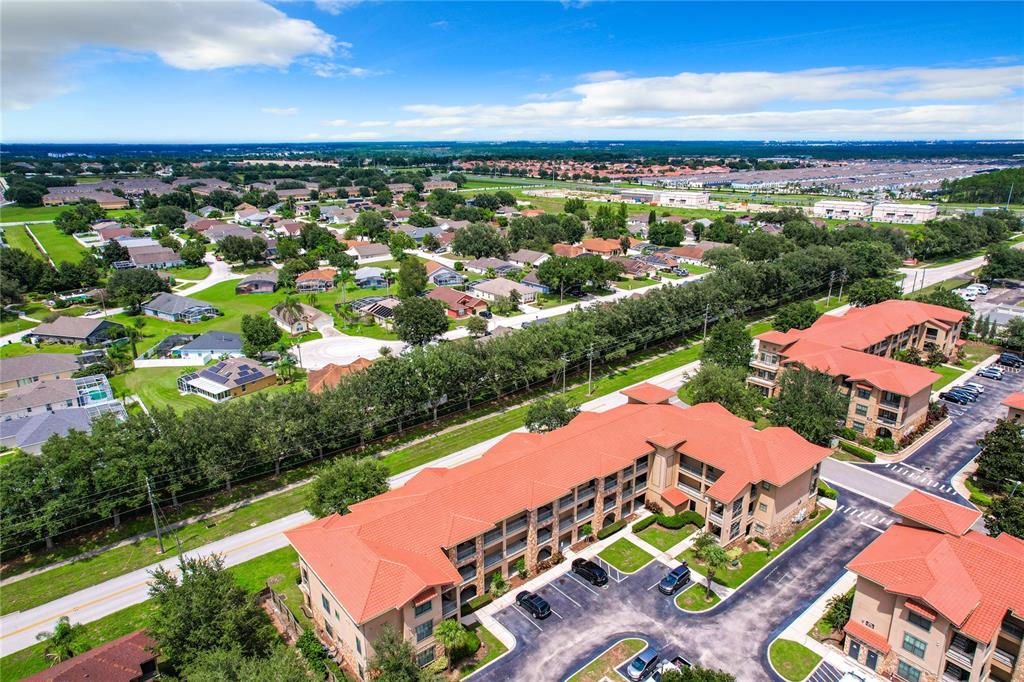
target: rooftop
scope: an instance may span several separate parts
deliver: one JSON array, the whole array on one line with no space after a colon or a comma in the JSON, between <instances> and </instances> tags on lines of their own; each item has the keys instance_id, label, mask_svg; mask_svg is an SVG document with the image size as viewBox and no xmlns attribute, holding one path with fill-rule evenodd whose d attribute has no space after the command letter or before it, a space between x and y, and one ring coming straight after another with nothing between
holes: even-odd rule
<instances>
[{"instance_id":1,"label":"rooftop","mask_svg":"<svg viewBox=\"0 0 1024 682\"><path fill-rule=\"evenodd\" d=\"M29 334L75 338L86 338L107 320L82 317L61 316L52 322L41 324L30 330Z\"/></svg>"},{"instance_id":2,"label":"rooftop","mask_svg":"<svg viewBox=\"0 0 1024 682\"><path fill-rule=\"evenodd\" d=\"M40 353L0 359L0 376L4 382L19 380L54 373L73 371L80 369L75 354L55 353Z\"/></svg>"},{"instance_id":3,"label":"rooftop","mask_svg":"<svg viewBox=\"0 0 1024 682\"><path fill-rule=\"evenodd\" d=\"M196 308L208 308L213 306L210 303L187 297L164 292L157 294L147 303L143 307L169 314L174 314L181 313Z\"/></svg>"},{"instance_id":4,"label":"rooftop","mask_svg":"<svg viewBox=\"0 0 1024 682\"><path fill-rule=\"evenodd\" d=\"M143 674L141 668L143 664L156 658L155 648L157 643L140 630L102 645L54 665L48 669L25 678L22 682L80 682L84 680L101 680L105 682L129 682L140 678Z\"/></svg>"},{"instance_id":5,"label":"rooftop","mask_svg":"<svg viewBox=\"0 0 1024 682\"><path fill-rule=\"evenodd\" d=\"M240 334L231 332L213 330L204 333L185 345L182 346L177 350L194 352L203 351L241 352L242 346L242 339Z\"/></svg>"},{"instance_id":6,"label":"rooftop","mask_svg":"<svg viewBox=\"0 0 1024 682\"><path fill-rule=\"evenodd\" d=\"M367 368L374 363L370 360L360 357L351 363L344 365L331 363L320 369L309 371L307 384L308 390L314 393L319 393L328 388L337 387L342 377Z\"/></svg>"},{"instance_id":7,"label":"rooftop","mask_svg":"<svg viewBox=\"0 0 1024 682\"><path fill-rule=\"evenodd\" d=\"M654 404L666 402L676 395L674 392L653 384L645 382L621 391L623 395L637 402L647 404Z\"/></svg>"},{"instance_id":8,"label":"rooftop","mask_svg":"<svg viewBox=\"0 0 1024 682\"><path fill-rule=\"evenodd\" d=\"M945 500L918 490L913 490L892 507L892 511L907 519L941 532L959 536L965 534L981 516L981 512L958 504L952 504Z\"/></svg>"},{"instance_id":9,"label":"rooftop","mask_svg":"<svg viewBox=\"0 0 1024 682\"><path fill-rule=\"evenodd\" d=\"M1024 410L1024 392L1016 392L1011 394L1004 399L1001 404L1007 407L1017 409Z\"/></svg>"}]
</instances>

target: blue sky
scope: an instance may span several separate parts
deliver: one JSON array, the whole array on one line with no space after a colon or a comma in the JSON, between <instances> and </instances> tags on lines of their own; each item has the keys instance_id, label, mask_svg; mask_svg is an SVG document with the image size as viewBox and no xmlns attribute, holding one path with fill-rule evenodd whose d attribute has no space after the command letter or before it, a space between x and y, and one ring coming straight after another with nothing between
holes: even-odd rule
<instances>
[{"instance_id":1,"label":"blue sky","mask_svg":"<svg viewBox=\"0 0 1024 682\"><path fill-rule=\"evenodd\" d=\"M217 2L7 0L3 5L3 141L144 141L199 142L209 141L583 139L887 139L1024 137L1024 3L839 2L757 3L361 2L325 0L316 3L247 1Z\"/></svg>"}]
</instances>

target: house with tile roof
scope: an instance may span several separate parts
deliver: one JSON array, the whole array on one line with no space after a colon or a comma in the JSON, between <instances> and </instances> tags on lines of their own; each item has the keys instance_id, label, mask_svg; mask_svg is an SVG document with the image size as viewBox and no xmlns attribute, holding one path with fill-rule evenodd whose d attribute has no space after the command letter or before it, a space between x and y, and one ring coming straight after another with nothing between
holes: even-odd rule
<instances>
[{"instance_id":1,"label":"house with tile roof","mask_svg":"<svg viewBox=\"0 0 1024 682\"><path fill-rule=\"evenodd\" d=\"M352 362L348 364L340 364L330 363L319 369L309 371L307 377L307 389L313 393L320 393L327 389L336 387L340 382L342 377L364 370L372 365L373 361L359 356Z\"/></svg>"},{"instance_id":2,"label":"house with tile roof","mask_svg":"<svg viewBox=\"0 0 1024 682\"><path fill-rule=\"evenodd\" d=\"M1017 423L1024 423L1024 392L1015 392L1002 401L1001 405L1007 407L1007 414L1006 418Z\"/></svg>"},{"instance_id":3,"label":"house with tile roof","mask_svg":"<svg viewBox=\"0 0 1024 682\"><path fill-rule=\"evenodd\" d=\"M1007 682L1024 678L1021 644L1024 634L1024 541L1004 533L994 538L973 528L982 514L978 511L915 489L891 509L902 518L854 558L846 567L858 576L851 615L845 629L844 653L881 675L904 680L992 680Z\"/></svg>"},{"instance_id":4,"label":"house with tile roof","mask_svg":"<svg viewBox=\"0 0 1024 682\"><path fill-rule=\"evenodd\" d=\"M349 514L324 517L285 533L298 554L304 602L324 640L339 648L364 677L367 660L373 655L372 641L387 624L412 643L419 663L426 666L438 651L433 628L445 618L457 616L461 605L489 590L494 574L510 577L521 558L529 570L584 538L584 525L595 532L642 509L650 501L669 511L691 508L707 516L707 528L729 545L750 535L774 538L788 536L816 505L818 467L830 451L807 442L789 428L772 427L759 431L718 404L707 403L688 408L664 403L672 394L653 386L629 392L630 402L602 413L583 412L564 427L545 433L510 433L478 458L451 468L427 467L396 489L352 505ZM699 489L682 486L684 471L688 477ZM689 478L697 466L699 479Z\"/></svg>"},{"instance_id":5,"label":"house with tile roof","mask_svg":"<svg viewBox=\"0 0 1024 682\"><path fill-rule=\"evenodd\" d=\"M783 332L772 330L758 335L747 383L767 396L777 396L780 372L799 366L824 372L835 378L839 389L851 398L846 425L869 438L880 437L902 440L922 423L927 415L932 385L941 375L924 367L896 360L893 356L900 351L915 349L926 355L934 345L949 357L955 353L962 325L969 313L916 301L890 300L876 305L850 309L843 316L823 315L808 329Z\"/></svg>"},{"instance_id":6,"label":"house with tile roof","mask_svg":"<svg viewBox=\"0 0 1024 682\"><path fill-rule=\"evenodd\" d=\"M43 671L24 678L21 682L80 682L84 680L94 680L106 682L141 682L159 677L157 643L141 629L55 664Z\"/></svg>"},{"instance_id":7,"label":"house with tile roof","mask_svg":"<svg viewBox=\"0 0 1024 682\"><path fill-rule=\"evenodd\" d=\"M459 286L465 283L466 277L460 274L453 269L441 263L432 260L428 260L423 262L427 275L428 282L440 286Z\"/></svg>"},{"instance_id":8,"label":"house with tile roof","mask_svg":"<svg viewBox=\"0 0 1024 682\"><path fill-rule=\"evenodd\" d=\"M297 276L295 282L295 287L298 292L324 292L334 288L334 278L337 274L337 269L330 267L326 267L303 272Z\"/></svg>"},{"instance_id":9,"label":"house with tile roof","mask_svg":"<svg viewBox=\"0 0 1024 682\"><path fill-rule=\"evenodd\" d=\"M458 319L481 313L488 308L487 303L483 300L466 293L444 286L440 286L427 292L426 297L430 299L439 300L444 304L447 316Z\"/></svg>"},{"instance_id":10,"label":"house with tile roof","mask_svg":"<svg viewBox=\"0 0 1024 682\"><path fill-rule=\"evenodd\" d=\"M29 331L23 338L34 343L44 342L92 345L100 344L110 340L114 336L123 332L124 325L105 319L69 316L60 316L51 322L40 324Z\"/></svg>"},{"instance_id":11,"label":"house with tile roof","mask_svg":"<svg viewBox=\"0 0 1024 682\"><path fill-rule=\"evenodd\" d=\"M177 383L179 392L184 395L195 394L214 402L223 402L242 395L246 395L277 384L277 376L274 371L255 361L242 357L231 357L217 362L196 372L183 375L178 378Z\"/></svg>"}]
</instances>

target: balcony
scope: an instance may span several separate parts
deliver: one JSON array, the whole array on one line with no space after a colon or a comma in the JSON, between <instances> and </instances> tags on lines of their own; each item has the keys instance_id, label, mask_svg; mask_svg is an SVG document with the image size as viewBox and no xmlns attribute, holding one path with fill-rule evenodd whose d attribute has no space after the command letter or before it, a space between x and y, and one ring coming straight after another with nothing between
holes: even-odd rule
<instances>
[{"instance_id":1,"label":"balcony","mask_svg":"<svg viewBox=\"0 0 1024 682\"><path fill-rule=\"evenodd\" d=\"M510 557L511 557L525 550L527 546L527 540L525 537L507 545L505 554Z\"/></svg>"},{"instance_id":2,"label":"balcony","mask_svg":"<svg viewBox=\"0 0 1024 682\"><path fill-rule=\"evenodd\" d=\"M708 466L705 477L708 482L713 483L719 479L723 472L719 470L714 469Z\"/></svg>"},{"instance_id":3,"label":"balcony","mask_svg":"<svg viewBox=\"0 0 1024 682\"><path fill-rule=\"evenodd\" d=\"M559 500L559 510L563 510L568 508L572 506L575 502L574 497L572 494L565 496Z\"/></svg>"},{"instance_id":4,"label":"balcony","mask_svg":"<svg viewBox=\"0 0 1024 682\"><path fill-rule=\"evenodd\" d=\"M604 499L602 510L605 512L615 508L616 504L616 498L613 496L609 496Z\"/></svg>"},{"instance_id":5,"label":"balcony","mask_svg":"<svg viewBox=\"0 0 1024 682\"><path fill-rule=\"evenodd\" d=\"M759 385L765 387L769 388L773 388L776 384L775 379L769 379L763 378L755 374L747 377L747 382Z\"/></svg>"},{"instance_id":6,"label":"balcony","mask_svg":"<svg viewBox=\"0 0 1024 682\"><path fill-rule=\"evenodd\" d=\"M594 513L594 507L590 507L585 509L578 511L576 518L576 522L584 521L593 517Z\"/></svg>"},{"instance_id":7,"label":"balcony","mask_svg":"<svg viewBox=\"0 0 1024 682\"><path fill-rule=\"evenodd\" d=\"M694 488L691 486L685 484L681 482L677 482L677 487L682 491L691 497L697 500L702 499L702 494L699 489Z\"/></svg>"},{"instance_id":8,"label":"balcony","mask_svg":"<svg viewBox=\"0 0 1024 682\"><path fill-rule=\"evenodd\" d=\"M504 534L502 529L499 527L487 532L484 536L484 546L488 546L493 544L501 540Z\"/></svg>"},{"instance_id":9,"label":"balcony","mask_svg":"<svg viewBox=\"0 0 1024 682\"><path fill-rule=\"evenodd\" d=\"M635 492L638 493L643 492L647 487L647 481L646 476L642 478L638 478L635 482Z\"/></svg>"},{"instance_id":10,"label":"balcony","mask_svg":"<svg viewBox=\"0 0 1024 682\"><path fill-rule=\"evenodd\" d=\"M774 361L768 358L761 358L759 357L752 360L750 364L752 367L771 370L776 370L779 366L777 359Z\"/></svg>"},{"instance_id":11,"label":"balcony","mask_svg":"<svg viewBox=\"0 0 1024 682\"><path fill-rule=\"evenodd\" d=\"M456 600L442 599L442 616L445 617L454 614L458 607Z\"/></svg>"},{"instance_id":12,"label":"balcony","mask_svg":"<svg viewBox=\"0 0 1024 682\"><path fill-rule=\"evenodd\" d=\"M723 523L723 518L721 514L713 512L709 512L707 516L708 520L713 522L720 527Z\"/></svg>"},{"instance_id":13,"label":"balcony","mask_svg":"<svg viewBox=\"0 0 1024 682\"><path fill-rule=\"evenodd\" d=\"M577 502L581 502L593 498L596 494L596 486L591 485L587 488L580 490L577 495Z\"/></svg>"},{"instance_id":14,"label":"balcony","mask_svg":"<svg viewBox=\"0 0 1024 682\"><path fill-rule=\"evenodd\" d=\"M635 473L638 474L647 471L648 467L648 460L646 458L637 461L635 468Z\"/></svg>"},{"instance_id":15,"label":"balcony","mask_svg":"<svg viewBox=\"0 0 1024 682\"><path fill-rule=\"evenodd\" d=\"M484 561L484 567L487 568L492 566L498 563L503 559L504 555L502 551L499 551L486 555Z\"/></svg>"},{"instance_id":16,"label":"balcony","mask_svg":"<svg viewBox=\"0 0 1024 682\"><path fill-rule=\"evenodd\" d=\"M603 491L606 492L613 489L617 486L618 482L616 478L611 478L605 480L603 487Z\"/></svg>"},{"instance_id":17,"label":"balcony","mask_svg":"<svg viewBox=\"0 0 1024 682\"><path fill-rule=\"evenodd\" d=\"M466 548L458 550L456 559L457 563L461 563L475 556L476 552L476 548L474 544L473 546Z\"/></svg>"},{"instance_id":18,"label":"balcony","mask_svg":"<svg viewBox=\"0 0 1024 682\"><path fill-rule=\"evenodd\" d=\"M968 666L969 668L973 666L973 652L968 652L962 649L950 647L946 652L947 658L954 662Z\"/></svg>"},{"instance_id":19,"label":"balcony","mask_svg":"<svg viewBox=\"0 0 1024 682\"><path fill-rule=\"evenodd\" d=\"M537 523L540 524L548 521L553 518L553 509L549 506L542 509L537 512Z\"/></svg>"},{"instance_id":20,"label":"balcony","mask_svg":"<svg viewBox=\"0 0 1024 682\"><path fill-rule=\"evenodd\" d=\"M899 410L902 405L902 400L898 398L886 398L884 397L878 401L881 406Z\"/></svg>"},{"instance_id":21,"label":"balcony","mask_svg":"<svg viewBox=\"0 0 1024 682\"><path fill-rule=\"evenodd\" d=\"M685 460L682 460L679 465L681 469L699 478L703 477L703 466L699 464L695 464Z\"/></svg>"},{"instance_id":22,"label":"balcony","mask_svg":"<svg viewBox=\"0 0 1024 682\"><path fill-rule=\"evenodd\" d=\"M526 528L528 521L528 517L524 516L512 521L506 522L506 535L510 535Z\"/></svg>"},{"instance_id":23,"label":"balcony","mask_svg":"<svg viewBox=\"0 0 1024 682\"><path fill-rule=\"evenodd\" d=\"M477 569L476 564L470 564L459 568L460 577L461 575L463 582L471 580L475 578L477 573Z\"/></svg>"},{"instance_id":24,"label":"balcony","mask_svg":"<svg viewBox=\"0 0 1024 682\"><path fill-rule=\"evenodd\" d=\"M537 532L537 544L542 545L547 543L551 540L552 536L552 532L550 528L546 528Z\"/></svg>"},{"instance_id":25,"label":"balcony","mask_svg":"<svg viewBox=\"0 0 1024 682\"><path fill-rule=\"evenodd\" d=\"M885 416L880 412L877 416L876 421L879 423L888 425L893 426L897 426L899 423L898 419L893 417Z\"/></svg>"},{"instance_id":26,"label":"balcony","mask_svg":"<svg viewBox=\"0 0 1024 682\"><path fill-rule=\"evenodd\" d=\"M1010 622L1004 621L1002 624L1002 632L1006 635L1017 640L1024 640L1024 627L1022 627Z\"/></svg>"},{"instance_id":27,"label":"balcony","mask_svg":"<svg viewBox=\"0 0 1024 682\"><path fill-rule=\"evenodd\" d=\"M1012 671L1017 657L1015 655L997 647L993 651L992 660L1001 663L1007 668Z\"/></svg>"}]
</instances>

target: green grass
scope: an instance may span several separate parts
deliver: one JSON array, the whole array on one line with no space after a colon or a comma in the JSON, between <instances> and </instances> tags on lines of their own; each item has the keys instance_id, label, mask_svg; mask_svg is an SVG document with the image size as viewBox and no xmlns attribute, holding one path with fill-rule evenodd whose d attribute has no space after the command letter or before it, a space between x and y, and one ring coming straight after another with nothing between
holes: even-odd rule
<instances>
[{"instance_id":1,"label":"green grass","mask_svg":"<svg viewBox=\"0 0 1024 682\"><path fill-rule=\"evenodd\" d=\"M809 636L821 641L829 637L833 631L832 627L825 621L824 613L821 618L817 621L808 633ZM848 597L854 594L857 588L853 587L846 594Z\"/></svg>"},{"instance_id":2,"label":"green grass","mask_svg":"<svg viewBox=\"0 0 1024 682\"><path fill-rule=\"evenodd\" d=\"M821 660L820 656L806 647L794 641L783 639L779 639L772 644L769 650L771 663L778 673L791 682L800 682L809 676Z\"/></svg>"},{"instance_id":3,"label":"green grass","mask_svg":"<svg viewBox=\"0 0 1024 682\"><path fill-rule=\"evenodd\" d=\"M965 373L965 370L955 368L941 365L930 368L934 371L940 374L941 378L935 381L932 387L934 391L941 389Z\"/></svg>"},{"instance_id":4,"label":"green grass","mask_svg":"<svg viewBox=\"0 0 1024 682\"><path fill-rule=\"evenodd\" d=\"M971 282L972 278L965 276L956 276L949 279L941 281L925 287L910 294L910 298L917 299L927 295L940 288L950 290L958 288ZM954 259L954 262L959 259Z\"/></svg>"},{"instance_id":5,"label":"green grass","mask_svg":"<svg viewBox=\"0 0 1024 682\"><path fill-rule=\"evenodd\" d=\"M170 274L177 280L181 279L192 280L202 280L209 276L210 272L210 267L205 265L194 267L183 267L166 270Z\"/></svg>"},{"instance_id":6,"label":"green grass","mask_svg":"<svg viewBox=\"0 0 1024 682\"><path fill-rule=\"evenodd\" d=\"M712 592L710 601L707 598L707 591L705 585L697 583L693 583L692 585L679 594L676 598L676 603L682 610L690 612L699 612L710 608L718 604L721 600L719 596Z\"/></svg>"},{"instance_id":7,"label":"green grass","mask_svg":"<svg viewBox=\"0 0 1024 682\"><path fill-rule=\"evenodd\" d=\"M507 647L502 643L486 628L478 622L476 622L468 626L468 630L477 636L485 648L485 654L478 660L460 665L458 669L459 678L465 677L486 665L500 656L507 651Z\"/></svg>"},{"instance_id":8,"label":"green grass","mask_svg":"<svg viewBox=\"0 0 1024 682\"><path fill-rule=\"evenodd\" d=\"M657 282L651 279L646 278L636 279L629 279L623 278L612 282L614 287L625 290L633 290L650 286L656 284Z\"/></svg>"},{"instance_id":9,"label":"green grass","mask_svg":"<svg viewBox=\"0 0 1024 682\"><path fill-rule=\"evenodd\" d=\"M557 293L551 294L538 294L534 302L529 305L541 309L556 307L562 305L575 304L582 299L566 295L561 301Z\"/></svg>"},{"instance_id":10,"label":"green grass","mask_svg":"<svg viewBox=\"0 0 1024 682\"><path fill-rule=\"evenodd\" d=\"M29 329L37 324L33 322L19 318L16 318L8 320L0 321L0 336L1 336Z\"/></svg>"},{"instance_id":11,"label":"green grass","mask_svg":"<svg viewBox=\"0 0 1024 682\"><path fill-rule=\"evenodd\" d=\"M646 643L642 639L628 638L618 642L570 677L566 682L598 682L606 678L611 679L622 679L615 669L636 655L646 647Z\"/></svg>"},{"instance_id":12,"label":"green grass","mask_svg":"<svg viewBox=\"0 0 1024 682\"><path fill-rule=\"evenodd\" d=\"M211 402L197 395L181 395L177 388L177 380L180 375L198 369L183 367L160 367L156 368L141 368L132 370L124 374L116 375L109 380L117 396L138 395L149 409L171 407L180 412L189 408L213 404Z\"/></svg>"},{"instance_id":13,"label":"green grass","mask_svg":"<svg viewBox=\"0 0 1024 682\"><path fill-rule=\"evenodd\" d=\"M27 227L23 225L9 226L3 228L4 238L11 248L19 249L35 256L42 260L43 256L34 242L27 232Z\"/></svg>"},{"instance_id":14,"label":"green grass","mask_svg":"<svg viewBox=\"0 0 1024 682\"><path fill-rule=\"evenodd\" d=\"M29 226L30 230L45 248L49 256L56 264L64 261L78 263L90 250L83 246L73 237L62 232L53 224L41 224Z\"/></svg>"},{"instance_id":15,"label":"green grass","mask_svg":"<svg viewBox=\"0 0 1024 682\"><path fill-rule=\"evenodd\" d=\"M398 341L398 335L394 332L375 324L363 325L365 324L348 324L340 326L335 325L337 329L350 336L359 336L381 340Z\"/></svg>"},{"instance_id":16,"label":"green grass","mask_svg":"<svg viewBox=\"0 0 1024 682\"><path fill-rule=\"evenodd\" d=\"M61 212L71 210L71 206L49 206L30 208L26 208L15 206L0 207L0 222L54 221ZM111 218L132 214L138 214L140 211L129 209L106 210L107 216Z\"/></svg>"},{"instance_id":17,"label":"green grass","mask_svg":"<svg viewBox=\"0 0 1024 682\"><path fill-rule=\"evenodd\" d=\"M665 528L657 524L655 524L636 534L641 539L662 551L667 551L687 538L696 530L696 526L689 524L679 529L673 529Z\"/></svg>"},{"instance_id":18,"label":"green grass","mask_svg":"<svg viewBox=\"0 0 1024 682\"><path fill-rule=\"evenodd\" d=\"M751 336L756 336L774 328L772 322L768 321L762 321L749 325L747 329Z\"/></svg>"},{"instance_id":19,"label":"green grass","mask_svg":"<svg viewBox=\"0 0 1024 682\"><path fill-rule=\"evenodd\" d=\"M959 364L966 369L970 369L989 357L999 352L997 347L989 344L973 341L968 341L963 348L963 358Z\"/></svg>"},{"instance_id":20,"label":"green grass","mask_svg":"<svg viewBox=\"0 0 1024 682\"><path fill-rule=\"evenodd\" d=\"M815 307L819 313L824 313L847 304L849 300L848 296L844 294L841 300L836 294L832 296L830 301L826 298L815 301Z\"/></svg>"},{"instance_id":21,"label":"green grass","mask_svg":"<svg viewBox=\"0 0 1024 682\"><path fill-rule=\"evenodd\" d=\"M688 271L691 275L704 274L709 272L713 269L707 266L686 263L680 266Z\"/></svg>"},{"instance_id":22,"label":"green grass","mask_svg":"<svg viewBox=\"0 0 1024 682\"><path fill-rule=\"evenodd\" d=\"M991 495L983 491L976 481L971 476L964 479L964 484L970 494L970 501L976 505L987 508L992 505L993 499Z\"/></svg>"},{"instance_id":23,"label":"green grass","mask_svg":"<svg viewBox=\"0 0 1024 682\"><path fill-rule=\"evenodd\" d=\"M787 548L796 542L828 517L833 511L828 508L820 508L817 517L798 531L786 541L770 552L766 551L758 551L748 552L742 555L739 560L740 565L736 568L727 567L719 570L714 579L715 582L733 589L737 588ZM705 575L702 561L696 557L695 550L691 548L679 555L676 559L688 562L692 570Z\"/></svg>"},{"instance_id":24,"label":"green grass","mask_svg":"<svg viewBox=\"0 0 1024 682\"><path fill-rule=\"evenodd\" d=\"M600 552L599 556L610 565L621 571L629 573L635 572L652 560L653 556L626 538L620 538Z\"/></svg>"},{"instance_id":25,"label":"green grass","mask_svg":"<svg viewBox=\"0 0 1024 682\"><path fill-rule=\"evenodd\" d=\"M76 354L81 352L81 347L77 345L61 344L54 343L48 344L41 344L37 347L31 344L19 343L13 343L0 346L0 359L5 358L17 357L39 353L63 353Z\"/></svg>"}]
</instances>

